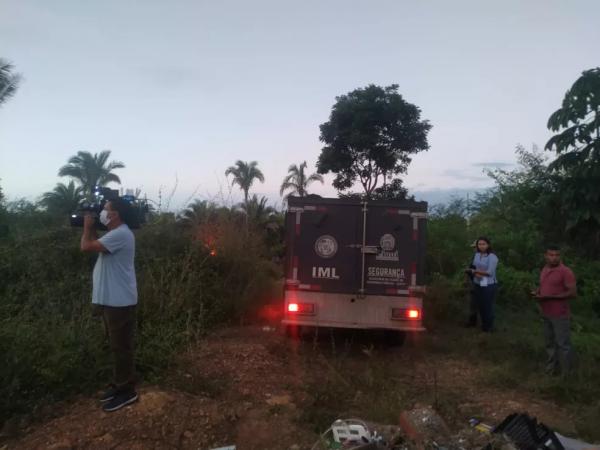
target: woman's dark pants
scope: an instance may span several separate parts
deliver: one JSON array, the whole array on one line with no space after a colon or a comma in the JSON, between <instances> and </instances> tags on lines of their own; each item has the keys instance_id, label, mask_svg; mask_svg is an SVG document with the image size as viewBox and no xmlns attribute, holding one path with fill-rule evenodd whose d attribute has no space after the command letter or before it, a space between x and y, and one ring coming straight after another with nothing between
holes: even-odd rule
<instances>
[{"instance_id":1,"label":"woman's dark pants","mask_svg":"<svg viewBox=\"0 0 600 450\"><path fill-rule=\"evenodd\" d=\"M497 287L495 283L484 287L478 285L474 286L475 292L475 298L476 298L479 311L482 322L482 330L485 332L489 332L493 330L494 320L494 305Z\"/></svg>"}]
</instances>

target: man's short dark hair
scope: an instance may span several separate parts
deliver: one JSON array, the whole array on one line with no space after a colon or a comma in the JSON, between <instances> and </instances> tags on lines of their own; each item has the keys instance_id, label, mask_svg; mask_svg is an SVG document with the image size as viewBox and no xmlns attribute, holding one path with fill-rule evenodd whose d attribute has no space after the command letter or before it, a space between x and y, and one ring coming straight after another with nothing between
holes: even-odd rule
<instances>
[{"instance_id":1,"label":"man's short dark hair","mask_svg":"<svg viewBox=\"0 0 600 450\"><path fill-rule=\"evenodd\" d=\"M546 251L555 251L560 252L560 247L558 245L554 244L551 244L546 246Z\"/></svg>"},{"instance_id":2,"label":"man's short dark hair","mask_svg":"<svg viewBox=\"0 0 600 450\"><path fill-rule=\"evenodd\" d=\"M125 200L121 198L110 199L111 208L118 213L121 221L129 225L131 217L132 209L130 203Z\"/></svg>"}]
</instances>

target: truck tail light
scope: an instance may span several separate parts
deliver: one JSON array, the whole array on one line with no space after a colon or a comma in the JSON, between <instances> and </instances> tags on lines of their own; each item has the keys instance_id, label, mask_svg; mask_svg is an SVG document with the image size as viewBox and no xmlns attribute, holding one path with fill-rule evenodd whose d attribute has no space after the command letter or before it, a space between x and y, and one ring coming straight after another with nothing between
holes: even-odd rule
<instances>
[{"instance_id":1,"label":"truck tail light","mask_svg":"<svg viewBox=\"0 0 600 450\"><path fill-rule=\"evenodd\" d=\"M401 308L392 308L392 320L417 320L421 319L421 310L414 308L407 309Z\"/></svg>"},{"instance_id":2,"label":"truck tail light","mask_svg":"<svg viewBox=\"0 0 600 450\"><path fill-rule=\"evenodd\" d=\"M289 303L287 309L288 312L291 313L309 315L314 315L315 309L315 305L311 303Z\"/></svg>"},{"instance_id":3,"label":"truck tail light","mask_svg":"<svg viewBox=\"0 0 600 450\"><path fill-rule=\"evenodd\" d=\"M409 309L407 314L410 319L416 319L420 318L420 311L417 309Z\"/></svg>"}]
</instances>

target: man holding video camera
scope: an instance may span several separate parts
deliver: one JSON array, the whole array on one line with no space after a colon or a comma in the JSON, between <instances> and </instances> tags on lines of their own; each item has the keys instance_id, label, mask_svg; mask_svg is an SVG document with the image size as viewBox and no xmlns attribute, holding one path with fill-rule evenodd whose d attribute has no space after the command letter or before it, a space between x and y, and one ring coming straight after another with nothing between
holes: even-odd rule
<instances>
[{"instance_id":1,"label":"man holding video camera","mask_svg":"<svg viewBox=\"0 0 600 450\"><path fill-rule=\"evenodd\" d=\"M95 313L102 316L114 358L114 382L99 400L103 403L103 410L108 412L115 411L138 400L138 396L135 390L134 339L137 298L137 288L134 264L135 250L135 238L127 223L131 207L127 201L117 197L107 201L99 215L99 220L109 231L98 239L96 231L96 217L89 213L85 214L81 247L82 251L99 253L93 272L93 286L92 301Z\"/></svg>"}]
</instances>

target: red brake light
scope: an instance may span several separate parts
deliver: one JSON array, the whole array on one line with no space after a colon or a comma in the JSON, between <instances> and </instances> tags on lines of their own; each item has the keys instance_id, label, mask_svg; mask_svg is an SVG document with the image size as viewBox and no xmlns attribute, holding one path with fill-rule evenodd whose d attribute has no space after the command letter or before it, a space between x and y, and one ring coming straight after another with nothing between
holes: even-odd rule
<instances>
[{"instance_id":1,"label":"red brake light","mask_svg":"<svg viewBox=\"0 0 600 450\"><path fill-rule=\"evenodd\" d=\"M413 309L396 308L392 308L391 318L395 320L417 320L421 319L421 310L412 308Z\"/></svg>"},{"instance_id":2,"label":"red brake light","mask_svg":"<svg viewBox=\"0 0 600 450\"><path fill-rule=\"evenodd\" d=\"M314 315L315 311L315 305L311 303L289 303L287 308L288 312L293 313L309 315Z\"/></svg>"}]
</instances>

